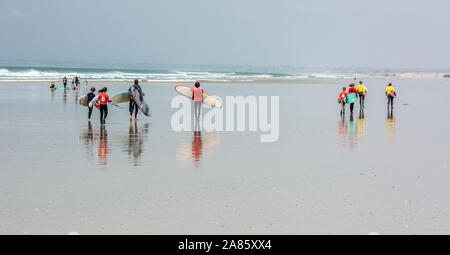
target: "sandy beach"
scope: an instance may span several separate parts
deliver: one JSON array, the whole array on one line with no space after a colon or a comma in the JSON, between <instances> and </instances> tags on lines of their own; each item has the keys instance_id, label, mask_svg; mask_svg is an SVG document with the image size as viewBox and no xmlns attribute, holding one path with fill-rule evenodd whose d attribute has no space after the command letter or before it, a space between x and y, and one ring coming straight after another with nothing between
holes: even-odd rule
<instances>
[{"instance_id":1,"label":"sandy beach","mask_svg":"<svg viewBox=\"0 0 450 255\"><path fill-rule=\"evenodd\" d=\"M86 93L82 82L80 91L49 91L47 82L0 82L1 137L0 206L0 234L66 234L72 232L83 234L364 234L374 232L385 234L450 234L450 207L447 202L449 170L448 152L450 119L439 117L450 115L450 103L446 97L449 91L450 79L373 79L365 81L369 93L363 115L357 105L354 114L341 119L336 101L340 88L348 83L340 80L292 82L206 82L201 85L209 93L222 97L237 95L248 96L280 96L280 139L273 143L260 143L258 132L202 132L200 136L189 132L174 132L169 122L176 109L170 107L171 100L177 95L172 87L180 83L143 83L142 87L154 115L149 118L141 115L139 122L130 126L126 103L122 109L111 107L106 126L101 128L96 110L90 126L87 121L87 109L77 104L77 98ZM391 80L398 94L393 113L388 119L384 89ZM128 89L129 84L123 82L88 82L97 87L107 85L110 95ZM424 97L424 89L437 91L432 102Z\"/></svg>"}]
</instances>

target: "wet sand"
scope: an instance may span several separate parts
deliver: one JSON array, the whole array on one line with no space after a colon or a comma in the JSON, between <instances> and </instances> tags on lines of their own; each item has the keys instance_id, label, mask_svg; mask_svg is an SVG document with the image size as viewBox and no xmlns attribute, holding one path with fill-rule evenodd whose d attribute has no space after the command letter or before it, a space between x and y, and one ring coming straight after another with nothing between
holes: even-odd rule
<instances>
[{"instance_id":1,"label":"wet sand","mask_svg":"<svg viewBox=\"0 0 450 255\"><path fill-rule=\"evenodd\" d=\"M176 110L169 107L175 94L172 84L144 84L143 89L153 112L151 119L141 115L139 123L130 127L126 103L123 110L110 106L106 127L101 129L98 110L94 110L92 125L87 124L87 109L77 104L77 97L85 94L83 82L80 91L49 91L47 83L13 83L0 85L0 152L0 234L66 234L73 231L82 234L366 234L370 232L385 234L450 234L450 206L448 202L450 171L448 152L450 141L450 101L446 98L450 91L450 79L408 79L392 81L398 93L393 114L388 116L384 91L387 80L377 79L365 81L369 93L364 114L360 114L358 104L352 119L348 114L341 120L337 96L343 84L338 82L284 83L201 83L208 93L223 97L233 95L280 96L280 139L274 143L259 143L259 133L249 132L173 132L170 125L171 116ZM107 83L110 95L128 89L125 83ZM436 92L429 98L430 90Z\"/></svg>"}]
</instances>

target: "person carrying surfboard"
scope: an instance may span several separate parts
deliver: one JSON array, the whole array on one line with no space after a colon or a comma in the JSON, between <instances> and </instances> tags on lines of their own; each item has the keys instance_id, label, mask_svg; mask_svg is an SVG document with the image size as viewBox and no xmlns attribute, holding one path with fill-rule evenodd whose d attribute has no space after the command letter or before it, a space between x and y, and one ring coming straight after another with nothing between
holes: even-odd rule
<instances>
[{"instance_id":1,"label":"person carrying surfboard","mask_svg":"<svg viewBox=\"0 0 450 255\"><path fill-rule=\"evenodd\" d=\"M353 83L349 85L350 87L348 91L347 98L347 100L350 105L350 112L352 116L353 112L354 104L357 98L357 92L356 88L355 88Z\"/></svg>"},{"instance_id":2,"label":"person carrying surfboard","mask_svg":"<svg viewBox=\"0 0 450 255\"><path fill-rule=\"evenodd\" d=\"M357 89L359 98L360 108L363 107L364 107L364 103L365 97L367 94L367 88L364 86L362 81L359 81L359 83L356 89Z\"/></svg>"},{"instance_id":3,"label":"person carrying surfboard","mask_svg":"<svg viewBox=\"0 0 450 255\"><path fill-rule=\"evenodd\" d=\"M202 103L203 103L203 94L204 92L202 88L200 88L200 82L196 81L195 84L195 88L193 89L193 93L192 98L194 102L194 111L195 119L198 120L200 119Z\"/></svg>"},{"instance_id":4,"label":"person carrying surfboard","mask_svg":"<svg viewBox=\"0 0 450 255\"><path fill-rule=\"evenodd\" d=\"M347 96L346 87L343 87L342 90L343 91L339 94L338 103L341 104L341 115L344 114L345 114L345 105Z\"/></svg>"},{"instance_id":5,"label":"person carrying surfboard","mask_svg":"<svg viewBox=\"0 0 450 255\"><path fill-rule=\"evenodd\" d=\"M87 102L91 102L91 100L96 96L95 94L95 90L97 90L93 87L92 86L91 90L92 91L87 94ZM88 120L90 123L91 119L91 116L93 108L93 106L94 105L90 104L88 106Z\"/></svg>"},{"instance_id":6,"label":"person carrying surfboard","mask_svg":"<svg viewBox=\"0 0 450 255\"><path fill-rule=\"evenodd\" d=\"M393 101L396 96L396 93L394 88L393 88L391 83L389 83L385 91L385 96L386 94L388 101L388 106L387 104L388 109L390 104L391 108L392 110L393 108Z\"/></svg>"},{"instance_id":7,"label":"person carrying surfboard","mask_svg":"<svg viewBox=\"0 0 450 255\"><path fill-rule=\"evenodd\" d=\"M143 100L143 94L140 84L139 86L139 82L136 78L133 85L131 85L128 91L130 91L130 103L129 107L130 117L130 123L132 120L133 111L135 114L135 123L137 120L137 116L139 107L135 101L133 97L131 92L134 90L139 92L140 102L144 101Z\"/></svg>"},{"instance_id":8,"label":"person carrying surfboard","mask_svg":"<svg viewBox=\"0 0 450 255\"><path fill-rule=\"evenodd\" d=\"M100 114L100 118L101 124L105 124L105 121L108 114L108 102L110 102L108 94L105 92L107 92L107 88L105 87L98 92L101 92L98 97Z\"/></svg>"}]
</instances>

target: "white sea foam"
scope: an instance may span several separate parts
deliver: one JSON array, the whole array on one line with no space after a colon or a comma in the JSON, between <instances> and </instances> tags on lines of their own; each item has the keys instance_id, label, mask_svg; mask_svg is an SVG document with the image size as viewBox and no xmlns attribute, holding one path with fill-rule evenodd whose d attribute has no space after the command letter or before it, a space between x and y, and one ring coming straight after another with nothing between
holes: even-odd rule
<instances>
[{"instance_id":1,"label":"white sea foam","mask_svg":"<svg viewBox=\"0 0 450 255\"><path fill-rule=\"evenodd\" d=\"M60 81L65 75L70 83L72 77L78 76L82 79L108 81L127 81L137 79L147 81L175 82L200 80L211 81L252 81L276 79L281 80L310 79L353 79L354 77L363 78L378 78L382 77L403 78L442 78L447 73L427 72L413 72L385 73L380 72L374 73L355 73L321 72L316 72L301 74L282 74L260 73L215 72L193 71L143 72L110 71L96 72L91 70L85 71L80 71L80 69L76 69L65 72L58 70L42 71L37 68L32 68L26 69L22 68L0 68L0 81Z\"/></svg>"}]
</instances>

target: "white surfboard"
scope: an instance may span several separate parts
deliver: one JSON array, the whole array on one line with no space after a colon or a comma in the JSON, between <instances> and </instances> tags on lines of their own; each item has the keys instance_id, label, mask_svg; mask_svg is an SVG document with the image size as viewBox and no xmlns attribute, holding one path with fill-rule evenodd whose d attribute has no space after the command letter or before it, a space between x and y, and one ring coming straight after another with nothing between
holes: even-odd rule
<instances>
[{"instance_id":1,"label":"white surfboard","mask_svg":"<svg viewBox=\"0 0 450 255\"><path fill-rule=\"evenodd\" d=\"M208 94L204 92L203 95L203 104L209 105L209 106L218 108L222 108L222 103L215 97ZM183 85L178 85L174 87L175 91L184 96L192 100L193 90L195 88Z\"/></svg>"}]
</instances>

